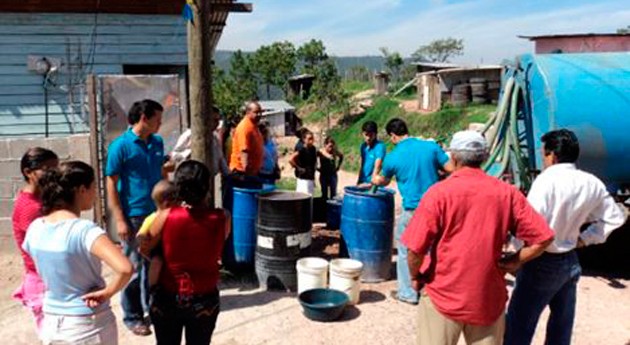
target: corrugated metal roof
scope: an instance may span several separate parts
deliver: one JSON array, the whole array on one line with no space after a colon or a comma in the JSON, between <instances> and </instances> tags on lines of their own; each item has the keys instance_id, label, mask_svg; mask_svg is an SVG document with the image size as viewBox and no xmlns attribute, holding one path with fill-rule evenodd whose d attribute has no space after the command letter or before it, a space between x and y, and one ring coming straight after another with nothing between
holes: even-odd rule
<instances>
[{"instance_id":1,"label":"corrugated metal roof","mask_svg":"<svg viewBox=\"0 0 630 345\"><path fill-rule=\"evenodd\" d=\"M451 63L443 62L425 62L420 61L416 62L411 62L412 65L421 66L432 68L451 68L460 67L460 65Z\"/></svg>"},{"instance_id":2,"label":"corrugated metal roof","mask_svg":"<svg viewBox=\"0 0 630 345\"><path fill-rule=\"evenodd\" d=\"M525 39L533 40L542 39L565 38L593 37L630 37L630 34L616 33L578 33L574 34L566 34L544 35L536 35L532 36L522 35L518 35L517 37Z\"/></svg>"},{"instance_id":3,"label":"corrugated metal roof","mask_svg":"<svg viewBox=\"0 0 630 345\"><path fill-rule=\"evenodd\" d=\"M265 113L286 112L284 111L291 110L295 110L295 107L287 102L283 100L267 100L265 101L258 101L258 102Z\"/></svg>"}]
</instances>

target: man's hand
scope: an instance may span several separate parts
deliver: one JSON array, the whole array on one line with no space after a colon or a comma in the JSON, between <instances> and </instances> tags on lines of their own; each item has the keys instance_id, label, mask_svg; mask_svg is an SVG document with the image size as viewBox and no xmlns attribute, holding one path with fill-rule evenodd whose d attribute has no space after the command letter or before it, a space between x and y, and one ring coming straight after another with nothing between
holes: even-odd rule
<instances>
[{"instance_id":1,"label":"man's hand","mask_svg":"<svg viewBox=\"0 0 630 345\"><path fill-rule=\"evenodd\" d=\"M361 183L356 186L359 188L368 189L373 185L370 183Z\"/></svg>"},{"instance_id":2,"label":"man's hand","mask_svg":"<svg viewBox=\"0 0 630 345\"><path fill-rule=\"evenodd\" d=\"M499 269L500 269L506 273L514 273L518 271L522 265L522 263L519 258L519 254L517 252L516 254L505 257L499 260L498 265Z\"/></svg>"},{"instance_id":3,"label":"man's hand","mask_svg":"<svg viewBox=\"0 0 630 345\"><path fill-rule=\"evenodd\" d=\"M576 245L576 248L581 248L586 247L586 245L584 241L580 238L579 237Z\"/></svg>"},{"instance_id":4,"label":"man's hand","mask_svg":"<svg viewBox=\"0 0 630 345\"><path fill-rule=\"evenodd\" d=\"M123 241L128 241L130 237L130 232L129 227L126 221L124 220L119 220L117 221L116 222L116 226L118 237Z\"/></svg>"}]
</instances>

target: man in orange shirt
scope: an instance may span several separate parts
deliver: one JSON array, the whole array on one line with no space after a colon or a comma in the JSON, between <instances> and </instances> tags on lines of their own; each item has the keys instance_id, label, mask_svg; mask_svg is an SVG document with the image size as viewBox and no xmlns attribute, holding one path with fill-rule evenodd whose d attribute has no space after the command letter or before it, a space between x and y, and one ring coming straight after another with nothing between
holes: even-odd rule
<instances>
[{"instance_id":1,"label":"man in orange shirt","mask_svg":"<svg viewBox=\"0 0 630 345\"><path fill-rule=\"evenodd\" d=\"M262 109L258 102L252 101L247 104L245 116L235 129L232 142L232 150L230 158L229 168L232 173L239 174L243 174L247 176L257 176L262 165L263 161L263 147L264 143L263 138L257 127L262 114Z\"/></svg>"}]
</instances>

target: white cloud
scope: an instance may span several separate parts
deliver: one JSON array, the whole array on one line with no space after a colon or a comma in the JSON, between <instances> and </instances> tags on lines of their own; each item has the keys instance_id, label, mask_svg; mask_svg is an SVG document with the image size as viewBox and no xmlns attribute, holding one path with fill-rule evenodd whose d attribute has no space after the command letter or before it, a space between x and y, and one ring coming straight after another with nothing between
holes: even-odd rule
<instances>
[{"instance_id":1,"label":"white cloud","mask_svg":"<svg viewBox=\"0 0 630 345\"><path fill-rule=\"evenodd\" d=\"M509 3L498 0L481 0L439 5L445 0L430 0L426 7L415 13L411 9L401 17L399 12L405 5L399 0L321 0L305 2L300 1L298 5L277 8L266 2L256 3L253 14L231 14L218 49L234 49L255 50L259 45L285 39L299 44L311 38L318 38L324 41L330 53L337 55L377 55L379 47L386 46L405 55L411 54L417 47L434 39L451 36L465 39L465 55L458 60L471 63L493 63L533 49L533 43L516 37L520 35L549 34L583 32L610 32L630 24L630 9L621 1L598 2L594 4L576 5L556 10L530 10L523 15L521 9L511 9Z\"/></svg>"}]
</instances>

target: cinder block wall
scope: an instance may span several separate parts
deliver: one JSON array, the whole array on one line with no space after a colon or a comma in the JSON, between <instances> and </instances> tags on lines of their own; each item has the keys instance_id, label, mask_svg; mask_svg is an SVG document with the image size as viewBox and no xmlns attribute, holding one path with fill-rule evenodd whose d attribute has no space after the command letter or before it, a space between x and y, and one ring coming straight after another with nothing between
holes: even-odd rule
<instances>
[{"instance_id":1,"label":"cinder block wall","mask_svg":"<svg viewBox=\"0 0 630 345\"><path fill-rule=\"evenodd\" d=\"M58 155L61 161L70 160L81 160L89 164L91 161L90 157L89 134L81 134L63 137L45 138L14 138L0 139L0 250L18 250L15 246L13 238L11 217L13 210L13 202L18 190L22 187L24 182L20 170L20 161L22 156L28 148L35 147L44 147L52 150ZM81 216L88 219L93 219L92 212L87 212Z\"/></svg>"}]
</instances>

